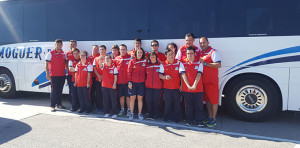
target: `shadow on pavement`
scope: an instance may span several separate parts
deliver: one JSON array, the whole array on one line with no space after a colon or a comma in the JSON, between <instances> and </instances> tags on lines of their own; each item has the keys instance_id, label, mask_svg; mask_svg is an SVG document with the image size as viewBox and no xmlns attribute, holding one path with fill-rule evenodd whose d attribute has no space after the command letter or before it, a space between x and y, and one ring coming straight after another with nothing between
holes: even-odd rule
<instances>
[{"instance_id":1,"label":"shadow on pavement","mask_svg":"<svg viewBox=\"0 0 300 148\"><path fill-rule=\"evenodd\" d=\"M33 129L29 125L20 121L5 118L1 118L0 116L0 145L10 141L27 133L31 131Z\"/></svg>"}]
</instances>

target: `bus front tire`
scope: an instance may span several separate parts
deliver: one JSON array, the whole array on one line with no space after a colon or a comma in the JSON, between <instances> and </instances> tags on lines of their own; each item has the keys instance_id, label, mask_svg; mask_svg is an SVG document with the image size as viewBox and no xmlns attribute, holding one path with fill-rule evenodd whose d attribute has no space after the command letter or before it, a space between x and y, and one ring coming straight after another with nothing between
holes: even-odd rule
<instances>
[{"instance_id":1,"label":"bus front tire","mask_svg":"<svg viewBox=\"0 0 300 148\"><path fill-rule=\"evenodd\" d=\"M0 70L0 97L7 98L14 98L16 95L16 90L14 78L12 74L9 70L2 68Z\"/></svg>"},{"instance_id":2,"label":"bus front tire","mask_svg":"<svg viewBox=\"0 0 300 148\"><path fill-rule=\"evenodd\" d=\"M281 98L279 90L270 80L261 76L243 76L236 79L231 82L227 88L225 103L227 110L234 116L239 119L246 121L261 121L267 119L272 116L279 111L280 105L280 98Z\"/></svg>"}]
</instances>

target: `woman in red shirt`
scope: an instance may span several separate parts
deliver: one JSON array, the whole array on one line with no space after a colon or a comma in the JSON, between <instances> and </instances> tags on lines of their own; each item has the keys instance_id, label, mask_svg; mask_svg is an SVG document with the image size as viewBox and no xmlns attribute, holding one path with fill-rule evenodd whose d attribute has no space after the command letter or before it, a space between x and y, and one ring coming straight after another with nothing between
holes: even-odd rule
<instances>
[{"instance_id":1,"label":"woman in red shirt","mask_svg":"<svg viewBox=\"0 0 300 148\"><path fill-rule=\"evenodd\" d=\"M134 112L134 108L136 96L137 94L138 102L138 116L139 120L143 120L144 118L141 112L142 112L143 103L143 99L145 88L145 83L146 71L146 67L147 61L145 57L145 51L141 48L137 48L134 54L135 54L135 58L130 60L130 61L128 65L128 74L127 79L128 77L128 84L130 99L130 109L131 113L129 116L129 120L133 120L134 115L133 110Z\"/></svg>"},{"instance_id":2,"label":"woman in red shirt","mask_svg":"<svg viewBox=\"0 0 300 148\"><path fill-rule=\"evenodd\" d=\"M106 54L105 59L103 64L101 60L99 60L99 67L101 68L102 72L102 87L103 101L104 115L105 113L104 117L109 117L110 109L112 112L112 118L116 118L117 116L117 111L118 113L117 106L116 87L118 71L117 72L117 67L113 64L111 55L107 55Z\"/></svg>"},{"instance_id":3,"label":"woman in red shirt","mask_svg":"<svg viewBox=\"0 0 300 148\"><path fill-rule=\"evenodd\" d=\"M84 111L87 113L91 113L92 111L92 109L89 94L90 87L92 82L91 78L91 74L93 71L93 66L87 60L87 55L88 55L87 51L83 51L81 52L80 53L80 57L81 61L76 65L75 72L75 81L74 86L77 87L77 90L79 98L80 110L79 109L78 113L83 113Z\"/></svg>"},{"instance_id":4,"label":"woman in red shirt","mask_svg":"<svg viewBox=\"0 0 300 148\"><path fill-rule=\"evenodd\" d=\"M159 118L160 114L160 102L159 100L162 93L162 82L159 76L160 62L158 62L157 56L155 52L154 51L150 51L152 52L149 52L148 57L149 61L147 63L147 67L146 69L147 73L147 77L145 83L146 88L145 95L146 99L148 114L147 118L150 119L155 119Z\"/></svg>"}]
</instances>

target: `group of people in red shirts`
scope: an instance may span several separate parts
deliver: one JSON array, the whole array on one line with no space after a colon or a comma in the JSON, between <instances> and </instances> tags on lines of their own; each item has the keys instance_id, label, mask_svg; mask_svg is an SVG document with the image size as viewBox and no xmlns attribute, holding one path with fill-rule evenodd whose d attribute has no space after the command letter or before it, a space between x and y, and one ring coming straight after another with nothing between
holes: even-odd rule
<instances>
[{"instance_id":1,"label":"group of people in red shirts","mask_svg":"<svg viewBox=\"0 0 300 148\"><path fill-rule=\"evenodd\" d=\"M92 53L89 57L87 51L79 51L75 40L70 40L70 51L65 54L62 50L62 40L58 39L55 43L55 49L49 52L46 56L46 78L51 81L51 111L55 111L55 107L60 108L65 108L61 103L60 97L65 79L65 68L64 63L68 63L68 74L67 79L70 89L70 101L72 106L71 111L91 113L94 104L99 112L103 112L105 117L112 115L112 119L126 114L130 121L134 119L135 104L137 101L137 116L140 121L144 119L142 112L144 103L146 104L147 112L147 119L157 119L161 117L161 108L164 107L163 116L163 121L179 122L182 118L181 113L181 102L184 102L184 109L186 125L194 124L198 126L205 126L212 127L216 125L216 118L219 101L218 68L222 67L219 52L211 47L207 38L202 36L199 40L200 49L193 44L196 38L193 33L188 33L185 37L186 44L178 49L176 43L169 43L164 53L158 52L159 44L158 40L152 40L151 45L152 51L146 53L142 46L141 39L134 39L135 48L127 53L127 46L124 44L112 46L112 55L106 55L106 45L93 45ZM208 114L207 119L203 114L203 101L205 101L207 106Z\"/></svg>"}]
</instances>

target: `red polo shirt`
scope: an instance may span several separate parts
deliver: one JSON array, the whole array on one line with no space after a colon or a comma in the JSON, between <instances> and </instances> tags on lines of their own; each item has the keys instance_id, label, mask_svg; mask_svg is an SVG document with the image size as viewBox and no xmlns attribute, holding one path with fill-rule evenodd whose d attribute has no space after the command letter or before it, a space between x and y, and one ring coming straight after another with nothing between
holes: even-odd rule
<instances>
[{"instance_id":1,"label":"red polo shirt","mask_svg":"<svg viewBox=\"0 0 300 148\"><path fill-rule=\"evenodd\" d=\"M61 51L59 52L55 49L49 52L48 52L45 58L46 61L50 63L48 63L49 68L50 76L66 76L65 69L65 63L67 60L66 54L65 54L63 50L59 50Z\"/></svg>"},{"instance_id":2,"label":"red polo shirt","mask_svg":"<svg viewBox=\"0 0 300 148\"><path fill-rule=\"evenodd\" d=\"M196 59L192 62L187 59L185 59L183 63L182 63L184 67L180 67L180 73L186 73L189 84L191 87L194 84L197 74L200 73L202 74L203 72L203 67L202 63L198 60ZM182 91L187 92L203 92L203 89L202 78L201 78L197 85L195 90L189 90L185 82L183 81L182 87Z\"/></svg>"},{"instance_id":3,"label":"red polo shirt","mask_svg":"<svg viewBox=\"0 0 300 148\"><path fill-rule=\"evenodd\" d=\"M127 73L129 61L133 58L132 57L126 53L126 55L124 56L121 55L116 57L114 60L114 63L117 68L119 74L118 75L117 84L127 84L128 82Z\"/></svg>"},{"instance_id":4,"label":"red polo shirt","mask_svg":"<svg viewBox=\"0 0 300 148\"><path fill-rule=\"evenodd\" d=\"M76 66L75 71L76 74L77 72L77 87L86 87L87 85L88 79L87 81L88 73L92 73L93 71L93 66L88 62L87 62L84 64L83 65L80 61ZM92 85L92 81L91 77L89 81L90 85Z\"/></svg>"},{"instance_id":5,"label":"red polo shirt","mask_svg":"<svg viewBox=\"0 0 300 148\"><path fill-rule=\"evenodd\" d=\"M114 76L117 75L118 75L118 71L116 66L112 63L111 66L108 66L104 64L103 65L101 69L103 74L102 77L102 87L111 88L113 87L114 80Z\"/></svg>"},{"instance_id":6,"label":"red polo shirt","mask_svg":"<svg viewBox=\"0 0 300 148\"><path fill-rule=\"evenodd\" d=\"M180 60L181 62L185 62L183 61L187 58L186 51L187 47L188 49L187 45L183 45L185 46L181 46L179 49L175 58L176 59ZM195 58L198 59L199 59L201 50L197 47L193 45L193 46L195 49Z\"/></svg>"},{"instance_id":7,"label":"red polo shirt","mask_svg":"<svg viewBox=\"0 0 300 148\"><path fill-rule=\"evenodd\" d=\"M175 59L173 63L169 63L169 61L167 60L160 65L160 68L159 73L164 75L168 75L172 77L171 78L170 80L163 79L163 88L168 89L179 89L180 85L180 78L179 67L182 66L183 66L182 63Z\"/></svg>"},{"instance_id":8,"label":"red polo shirt","mask_svg":"<svg viewBox=\"0 0 300 148\"><path fill-rule=\"evenodd\" d=\"M73 60L69 60L68 67L74 67L75 69L76 65L80 62L80 59L77 59L76 61L75 57ZM72 75L72 82L75 82L75 72L68 72L69 75Z\"/></svg>"}]
</instances>

